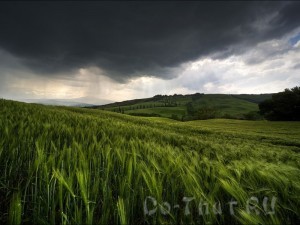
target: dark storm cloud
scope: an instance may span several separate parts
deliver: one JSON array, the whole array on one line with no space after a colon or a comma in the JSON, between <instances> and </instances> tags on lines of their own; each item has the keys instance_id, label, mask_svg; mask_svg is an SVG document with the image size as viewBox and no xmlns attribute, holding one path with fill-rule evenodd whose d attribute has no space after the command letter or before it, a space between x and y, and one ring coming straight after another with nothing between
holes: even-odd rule
<instances>
[{"instance_id":1,"label":"dark storm cloud","mask_svg":"<svg viewBox=\"0 0 300 225\"><path fill-rule=\"evenodd\" d=\"M121 81L129 77L146 74L166 78L171 76L168 69L176 67L182 63L196 59L200 57L214 54L217 58L243 52L247 47L262 41L278 37L300 25L300 3L267 2L252 2L217 2L213 3L201 2L158 2L154 3L146 2L96 2L30 3L0 3L0 47L14 55L25 65L39 74L46 75L65 72L69 73L81 67L98 66L114 79Z\"/></svg>"}]
</instances>

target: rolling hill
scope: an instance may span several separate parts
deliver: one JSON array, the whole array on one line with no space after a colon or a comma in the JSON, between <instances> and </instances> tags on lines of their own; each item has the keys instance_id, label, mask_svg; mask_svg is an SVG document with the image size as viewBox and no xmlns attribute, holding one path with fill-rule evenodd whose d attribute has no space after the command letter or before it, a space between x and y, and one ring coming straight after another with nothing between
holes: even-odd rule
<instances>
[{"instance_id":1,"label":"rolling hill","mask_svg":"<svg viewBox=\"0 0 300 225\"><path fill-rule=\"evenodd\" d=\"M179 120L190 120L188 107L192 107L195 112L204 108L208 108L213 109L215 113L214 118L230 118L243 119L249 113L258 111L258 103L266 99L271 98L272 94L249 95L247 94L236 95L216 94L201 94L197 93L192 95L157 95L151 98L139 99L118 102L100 106L93 106L92 108L100 109L132 115L141 116L146 116L153 117L151 116L171 118Z\"/></svg>"}]
</instances>

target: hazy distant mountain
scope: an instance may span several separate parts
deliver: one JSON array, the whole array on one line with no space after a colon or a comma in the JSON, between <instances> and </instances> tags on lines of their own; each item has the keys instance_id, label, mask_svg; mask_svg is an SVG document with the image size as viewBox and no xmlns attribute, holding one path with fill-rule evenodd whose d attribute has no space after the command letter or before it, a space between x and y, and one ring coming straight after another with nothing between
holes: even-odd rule
<instances>
[{"instance_id":1,"label":"hazy distant mountain","mask_svg":"<svg viewBox=\"0 0 300 225\"><path fill-rule=\"evenodd\" d=\"M68 106L86 107L88 106L101 105L111 103L112 101L90 97L86 96L88 97L84 97L72 99L25 99L22 101L29 103L35 103L49 105Z\"/></svg>"},{"instance_id":2,"label":"hazy distant mountain","mask_svg":"<svg viewBox=\"0 0 300 225\"><path fill-rule=\"evenodd\" d=\"M72 101L81 102L86 104L95 105L102 105L112 103L113 101L105 99L101 99L89 96L87 96L83 97L74 99L72 99Z\"/></svg>"}]
</instances>

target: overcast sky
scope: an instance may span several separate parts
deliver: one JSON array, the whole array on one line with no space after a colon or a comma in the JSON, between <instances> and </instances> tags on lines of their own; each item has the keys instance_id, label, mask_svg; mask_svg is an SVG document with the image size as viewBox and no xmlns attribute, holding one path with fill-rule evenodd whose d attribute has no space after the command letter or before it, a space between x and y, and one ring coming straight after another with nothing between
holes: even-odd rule
<instances>
[{"instance_id":1,"label":"overcast sky","mask_svg":"<svg viewBox=\"0 0 300 225\"><path fill-rule=\"evenodd\" d=\"M300 2L179 2L171 2L54 2L10 3L0 2L0 97L19 100L30 99L80 99L89 103L104 103L104 100L118 101L136 98L150 97L156 94L183 94L199 92L208 93L274 93L300 84Z\"/></svg>"}]
</instances>

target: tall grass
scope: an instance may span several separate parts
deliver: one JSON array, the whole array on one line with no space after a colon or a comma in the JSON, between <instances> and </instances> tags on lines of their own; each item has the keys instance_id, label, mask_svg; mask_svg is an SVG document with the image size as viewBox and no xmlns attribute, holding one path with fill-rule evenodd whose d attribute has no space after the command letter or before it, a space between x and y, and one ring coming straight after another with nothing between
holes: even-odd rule
<instances>
[{"instance_id":1,"label":"tall grass","mask_svg":"<svg viewBox=\"0 0 300 225\"><path fill-rule=\"evenodd\" d=\"M299 222L300 208L300 161L296 130L300 123L295 123L295 129L288 123L282 123L279 129L275 123L268 125L274 128L274 137L270 127L266 136L262 130L243 133L245 127L228 132L224 122L222 130L210 129L206 122L205 128L196 125L133 117L104 111L59 107L51 107L0 100L0 201L0 222L14 224L26 223L45 224L207 224L283 224L295 224ZM272 198L276 196L275 213L266 214L262 203L266 196L269 204ZM157 201L155 205L148 197L148 208L156 212L151 215L144 214L144 203L149 195ZM287 132L278 137L279 130L286 126L293 134L290 138ZM247 201L253 196L260 202L251 201L251 214L247 210ZM235 201L234 214L230 214L228 202ZM268 203L268 211L273 210Z\"/></svg>"},{"instance_id":2,"label":"tall grass","mask_svg":"<svg viewBox=\"0 0 300 225\"><path fill-rule=\"evenodd\" d=\"M22 210L21 200L20 195L19 193L14 193L11 200L10 204L9 213L9 224L14 225L16 225L21 224Z\"/></svg>"}]
</instances>

